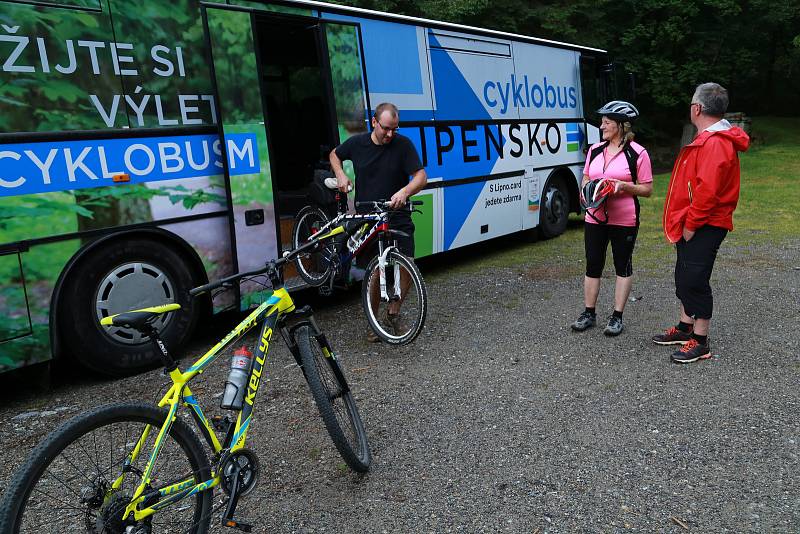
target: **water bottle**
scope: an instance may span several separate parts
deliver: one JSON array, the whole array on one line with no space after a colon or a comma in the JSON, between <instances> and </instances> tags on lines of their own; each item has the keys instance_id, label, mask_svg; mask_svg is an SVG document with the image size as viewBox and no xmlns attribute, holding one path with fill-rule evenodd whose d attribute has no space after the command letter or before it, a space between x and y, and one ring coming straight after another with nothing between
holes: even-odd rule
<instances>
[{"instance_id":1,"label":"water bottle","mask_svg":"<svg viewBox=\"0 0 800 534\"><path fill-rule=\"evenodd\" d=\"M221 408L226 409L237 410L241 409L248 378L253 355L247 348L243 346L235 351L231 360L231 369L225 384L225 388L221 403Z\"/></svg>"},{"instance_id":2,"label":"water bottle","mask_svg":"<svg viewBox=\"0 0 800 534\"><path fill-rule=\"evenodd\" d=\"M347 245L349 250L354 250L358 244L358 242L365 233L368 227L368 224L363 224L349 239Z\"/></svg>"}]
</instances>

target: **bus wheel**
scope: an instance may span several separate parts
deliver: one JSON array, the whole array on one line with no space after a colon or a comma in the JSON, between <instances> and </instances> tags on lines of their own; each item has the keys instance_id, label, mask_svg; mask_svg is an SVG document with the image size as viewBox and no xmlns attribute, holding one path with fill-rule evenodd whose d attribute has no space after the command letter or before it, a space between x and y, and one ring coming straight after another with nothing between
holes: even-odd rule
<instances>
[{"instance_id":1,"label":"bus wheel","mask_svg":"<svg viewBox=\"0 0 800 534\"><path fill-rule=\"evenodd\" d=\"M131 329L102 327L98 322L104 317L130 310L168 303L179 303L182 310L163 315L156 324L168 349L175 352L188 337L197 322L200 306L189 298L188 291L195 285L185 258L159 242L145 239L127 239L96 248L88 253L73 269L73 273L65 280L59 307L59 329L71 354L84 366L103 375L122 376L133 374L155 366L160 362L160 357L155 351L152 343Z\"/></svg>"},{"instance_id":2,"label":"bus wheel","mask_svg":"<svg viewBox=\"0 0 800 534\"><path fill-rule=\"evenodd\" d=\"M570 206L569 197L566 186L561 178L555 177L549 181L544 191L542 199L542 210L540 216L540 229L542 237L547 238L555 237L561 234L566 230Z\"/></svg>"}]
</instances>

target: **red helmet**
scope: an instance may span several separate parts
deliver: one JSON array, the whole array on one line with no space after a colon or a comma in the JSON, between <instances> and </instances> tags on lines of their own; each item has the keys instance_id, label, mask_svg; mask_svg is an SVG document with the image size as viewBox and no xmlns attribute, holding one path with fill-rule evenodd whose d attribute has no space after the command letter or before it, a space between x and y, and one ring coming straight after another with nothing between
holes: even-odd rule
<instances>
[{"instance_id":1,"label":"red helmet","mask_svg":"<svg viewBox=\"0 0 800 534\"><path fill-rule=\"evenodd\" d=\"M615 185L615 180L608 178L601 178L588 181L583 187L581 193L581 204L584 210L594 209L600 207L610 195L614 193Z\"/></svg>"}]
</instances>

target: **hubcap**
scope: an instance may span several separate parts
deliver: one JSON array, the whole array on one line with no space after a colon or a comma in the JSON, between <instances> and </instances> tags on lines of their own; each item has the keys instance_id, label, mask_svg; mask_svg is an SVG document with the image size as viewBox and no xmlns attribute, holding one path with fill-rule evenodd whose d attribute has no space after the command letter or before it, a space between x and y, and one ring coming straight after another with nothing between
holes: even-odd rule
<instances>
[{"instance_id":1,"label":"hubcap","mask_svg":"<svg viewBox=\"0 0 800 534\"><path fill-rule=\"evenodd\" d=\"M555 187L550 187L547 191L545 200L547 209L546 215L548 219L548 221L554 224L559 222L563 216L565 208L565 200L563 195L559 189Z\"/></svg>"},{"instance_id":2,"label":"hubcap","mask_svg":"<svg viewBox=\"0 0 800 534\"><path fill-rule=\"evenodd\" d=\"M108 316L132 310L176 302L173 284L163 271L151 264L143 262L131 262L116 267L101 280L96 294L95 303L97 321ZM146 341L140 333L131 329L112 327L102 330L116 342L131 345L141 344ZM173 313L160 315L153 325L161 331L170 321Z\"/></svg>"}]
</instances>

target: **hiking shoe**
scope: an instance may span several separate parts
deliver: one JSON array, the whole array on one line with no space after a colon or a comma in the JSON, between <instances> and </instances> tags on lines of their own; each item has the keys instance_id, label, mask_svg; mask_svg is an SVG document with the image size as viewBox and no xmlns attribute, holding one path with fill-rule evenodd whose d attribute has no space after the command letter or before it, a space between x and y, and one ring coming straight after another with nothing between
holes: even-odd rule
<instances>
[{"instance_id":1,"label":"hiking shoe","mask_svg":"<svg viewBox=\"0 0 800 534\"><path fill-rule=\"evenodd\" d=\"M368 343L376 343L381 341L380 337L376 334L372 328L368 328L366 332L365 338Z\"/></svg>"},{"instance_id":2,"label":"hiking shoe","mask_svg":"<svg viewBox=\"0 0 800 534\"><path fill-rule=\"evenodd\" d=\"M409 328L405 321L401 318L399 314L391 314L387 312L385 315L385 323L392 328L394 335L401 336L409 332Z\"/></svg>"},{"instance_id":3,"label":"hiking shoe","mask_svg":"<svg viewBox=\"0 0 800 534\"><path fill-rule=\"evenodd\" d=\"M596 315L590 313L584 310L580 315L576 321L571 324L572 330L580 332L584 331L589 328L595 326L596 322Z\"/></svg>"},{"instance_id":4,"label":"hiking shoe","mask_svg":"<svg viewBox=\"0 0 800 534\"><path fill-rule=\"evenodd\" d=\"M609 317L607 325L602 332L607 336L616 336L620 334L623 330L623 323L622 318L613 315Z\"/></svg>"},{"instance_id":5,"label":"hiking shoe","mask_svg":"<svg viewBox=\"0 0 800 534\"><path fill-rule=\"evenodd\" d=\"M664 333L656 335L651 338L654 343L661 345L672 345L679 344L684 345L691 339L691 332L685 332L673 326L666 330Z\"/></svg>"},{"instance_id":6,"label":"hiking shoe","mask_svg":"<svg viewBox=\"0 0 800 534\"><path fill-rule=\"evenodd\" d=\"M672 354L671 358L673 363L691 363L700 360L711 358L711 353L709 344L700 344L695 338L690 338L682 348Z\"/></svg>"}]
</instances>

